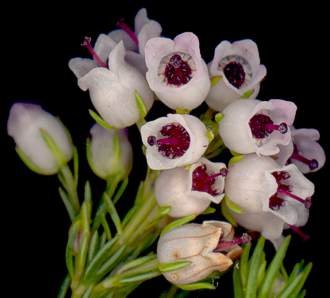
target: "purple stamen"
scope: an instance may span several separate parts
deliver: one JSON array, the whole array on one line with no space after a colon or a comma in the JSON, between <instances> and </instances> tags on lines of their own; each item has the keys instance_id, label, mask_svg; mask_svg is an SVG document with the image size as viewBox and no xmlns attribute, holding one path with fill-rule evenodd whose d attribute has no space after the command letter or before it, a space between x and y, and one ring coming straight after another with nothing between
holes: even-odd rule
<instances>
[{"instance_id":1,"label":"purple stamen","mask_svg":"<svg viewBox=\"0 0 330 298\"><path fill-rule=\"evenodd\" d=\"M118 27L127 33L132 40L137 46L139 44L138 39L135 33L124 21L120 20L116 23L117 27Z\"/></svg>"},{"instance_id":2,"label":"purple stamen","mask_svg":"<svg viewBox=\"0 0 330 298\"><path fill-rule=\"evenodd\" d=\"M294 146L294 150L292 156L290 158L301 162L307 165L310 169L310 170L314 170L317 169L319 165L317 160L315 159L309 159L301 155L298 151L296 146Z\"/></svg>"},{"instance_id":3,"label":"purple stamen","mask_svg":"<svg viewBox=\"0 0 330 298\"><path fill-rule=\"evenodd\" d=\"M288 190L283 187L281 186L283 185L279 185L277 192L277 193L282 194L291 198L303 204L304 204L305 208L307 208L307 209L311 207L311 198L303 199L300 197L292 193Z\"/></svg>"},{"instance_id":4,"label":"purple stamen","mask_svg":"<svg viewBox=\"0 0 330 298\"><path fill-rule=\"evenodd\" d=\"M225 251L231 248L236 245L239 245L244 244L251 241L251 236L246 233L243 233L242 236L238 237L236 237L232 240L229 241L221 240L221 238L217 246L213 251L216 252L220 252Z\"/></svg>"},{"instance_id":5,"label":"purple stamen","mask_svg":"<svg viewBox=\"0 0 330 298\"><path fill-rule=\"evenodd\" d=\"M310 236L303 232L299 227L292 225L288 225L292 231L302 238L305 242L306 241L310 239Z\"/></svg>"},{"instance_id":6,"label":"purple stamen","mask_svg":"<svg viewBox=\"0 0 330 298\"><path fill-rule=\"evenodd\" d=\"M274 131L278 131L283 134L284 134L288 131L288 127L286 123L283 122L278 125L273 123L272 119L267 115L261 114L256 114L250 119L249 124L252 134L255 138L260 139L267 137L270 134Z\"/></svg>"},{"instance_id":7,"label":"purple stamen","mask_svg":"<svg viewBox=\"0 0 330 298\"><path fill-rule=\"evenodd\" d=\"M91 38L89 37L84 37L84 40L82 44L81 45L86 48L97 64L101 67L107 68L108 66L98 55L95 51L91 45Z\"/></svg>"}]
</instances>

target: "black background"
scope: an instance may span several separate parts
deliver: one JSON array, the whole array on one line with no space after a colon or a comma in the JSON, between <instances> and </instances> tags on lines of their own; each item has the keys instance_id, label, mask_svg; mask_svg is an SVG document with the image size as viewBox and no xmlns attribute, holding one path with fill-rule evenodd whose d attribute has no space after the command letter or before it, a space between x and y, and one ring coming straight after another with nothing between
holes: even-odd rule
<instances>
[{"instance_id":1,"label":"black background","mask_svg":"<svg viewBox=\"0 0 330 298\"><path fill-rule=\"evenodd\" d=\"M140 7L147 6L149 17L160 22L163 28L163 35L173 37L181 32L192 31L199 36L203 58L210 62L215 47L222 39L233 41L249 37L258 43L262 63L266 65L268 73L259 95L260 99L280 98L294 101L298 106L296 127L314 127L321 131L321 142L327 153L329 148L328 122L329 78L329 48L327 44L326 21L323 8L316 2L289 7L278 2L260 5L247 3L216 1L185 2L173 1L122 1L91 2L87 5L81 2L71 7L67 5L44 3L15 4L1 9L1 79L0 83L1 159L2 163L1 188L1 268L6 281L2 283L3 297L55 297L58 286L65 273L64 254L69 221L57 193L57 182L55 177L40 177L27 170L14 152L14 144L6 134L6 122L10 106L16 101L22 101L38 103L55 115L59 115L72 133L74 141L80 149L80 158L84 158L84 141L93 122L86 110L91 107L88 96L77 87L75 78L66 65L71 57L88 55L79 45L85 35L96 38L99 33L106 33L113 29L117 20L123 17L132 26L135 14ZM305 229L311 236L310 242L303 242L295 235L288 256L288 265L303 258L314 263L313 272L308 283L308 297L327 297L322 287L327 268L329 223L328 170L327 165L321 172L308 176L317 185L309 222ZM222 279L216 292L204 294L196 293L192 297L230 297L230 275ZM167 286L160 278L156 288L147 283L135 296L144 297L158 297L161 287ZM132 181L142 177L140 168L143 162L141 154L136 159ZM82 180L92 173L82 160ZM131 135L135 147L139 150L138 136L133 128ZM103 183L93 178L94 187L100 190Z\"/></svg>"}]
</instances>

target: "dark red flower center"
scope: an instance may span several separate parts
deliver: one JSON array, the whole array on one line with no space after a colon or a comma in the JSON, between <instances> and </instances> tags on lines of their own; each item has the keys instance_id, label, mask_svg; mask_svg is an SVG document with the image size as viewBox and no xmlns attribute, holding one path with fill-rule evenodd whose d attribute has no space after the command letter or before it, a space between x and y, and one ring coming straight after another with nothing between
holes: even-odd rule
<instances>
[{"instance_id":1,"label":"dark red flower center","mask_svg":"<svg viewBox=\"0 0 330 298\"><path fill-rule=\"evenodd\" d=\"M310 208L312 203L312 199L310 198L306 198L304 199L294 194L291 190L290 185L286 184L286 180L290 178L290 176L288 172L282 171L277 171L272 173L278 185L277 191L269 200L269 207L273 210L278 210L283 206L285 205L287 197L288 198L289 198L297 201L301 203L308 209Z\"/></svg>"},{"instance_id":2,"label":"dark red flower center","mask_svg":"<svg viewBox=\"0 0 330 298\"><path fill-rule=\"evenodd\" d=\"M156 145L160 153L164 156L168 158L173 159L183 156L188 149L190 145L190 136L186 130L181 124L177 123L173 123L163 126L159 133L166 138L158 138L158 139L154 136L149 136L147 140L148 144L152 146Z\"/></svg>"},{"instance_id":3,"label":"dark red flower center","mask_svg":"<svg viewBox=\"0 0 330 298\"><path fill-rule=\"evenodd\" d=\"M227 174L227 169L225 168L221 169L218 173L211 174L207 172L207 168L206 165L201 165L194 169L194 170L192 174L192 190L204 192L206 192L213 196L219 195L218 191L214 189L214 185L217 177L220 176L226 176Z\"/></svg>"},{"instance_id":4,"label":"dark red flower center","mask_svg":"<svg viewBox=\"0 0 330 298\"><path fill-rule=\"evenodd\" d=\"M256 114L250 119L249 124L251 131L253 136L258 139L262 139L266 137L274 131L278 131L283 134L284 134L288 131L288 127L286 123L283 122L278 125L273 123L272 119L267 115L261 114Z\"/></svg>"},{"instance_id":5,"label":"dark red flower center","mask_svg":"<svg viewBox=\"0 0 330 298\"><path fill-rule=\"evenodd\" d=\"M172 85L179 86L186 84L191 80L192 76L192 70L190 66L187 61L183 60L183 58L179 55L181 54L173 54L167 63L165 68L164 75L166 79L168 84Z\"/></svg>"},{"instance_id":6,"label":"dark red flower center","mask_svg":"<svg viewBox=\"0 0 330 298\"><path fill-rule=\"evenodd\" d=\"M243 67L240 63L233 61L232 61L225 66L223 70L224 74L229 82L230 82L230 84L237 88L240 88L243 84L245 80L245 72Z\"/></svg>"},{"instance_id":7,"label":"dark red flower center","mask_svg":"<svg viewBox=\"0 0 330 298\"><path fill-rule=\"evenodd\" d=\"M305 164L309 167L310 170L314 170L318 168L319 164L317 160L315 159L309 159L300 154L296 145L294 145L294 150L290 158L290 160L296 160L301 162Z\"/></svg>"},{"instance_id":8,"label":"dark red flower center","mask_svg":"<svg viewBox=\"0 0 330 298\"><path fill-rule=\"evenodd\" d=\"M91 45L91 38L89 37L84 37L84 40L82 44L80 45L86 48L92 57L94 61L98 64L98 66L106 68L108 67L107 63L104 62L95 51L93 47Z\"/></svg>"}]
</instances>

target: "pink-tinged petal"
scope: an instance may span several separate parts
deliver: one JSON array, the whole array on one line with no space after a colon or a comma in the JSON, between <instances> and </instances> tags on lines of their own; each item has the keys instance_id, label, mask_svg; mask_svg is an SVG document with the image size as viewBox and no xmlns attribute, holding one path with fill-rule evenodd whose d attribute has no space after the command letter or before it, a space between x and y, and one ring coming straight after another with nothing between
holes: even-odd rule
<instances>
[{"instance_id":1,"label":"pink-tinged petal","mask_svg":"<svg viewBox=\"0 0 330 298\"><path fill-rule=\"evenodd\" d=\"M222 41L215 49L214 55L213 59L210 64L210 72L211 76L219 75L223 72L219 70L218 66L221 59L229 55L231 55L231 44L230 42L225 40L226 41Z\"/></svg>"},{"instance_id":2,"label":"pink-tinged petal","mask_svg":"<svg viewBox=\"0 0 330 298\"><path fill-rule=\"evenodd\" d=\"M286 165L289 159L293 152L294 148L294 146L292 140L291 140L288 145L280 145L278 146L280 151L279 152L279 153L274 156L274 158L278 164L282 165L282 166Z\"/></svg>"},{"instance_id":3,"label":"pink-tinged petal","mask_svg":"<svg viewBox=\"0 0 330 298\"><path fill-rule=\"evenodd\" d=\"M174 42L175 42L175 46L177 51L182 51L191 54L193 58L198 59L202 58L201 57L199 45L199 40L197 36L194 33L190 32L185 32L175 37Z\"/></svg>"},{"instance_id":4,"label":"pink-tinged petal","mask_svg":"<svg viewBox=\"0 0 330 298\"><path fill-rule=\"evenodd\" d=\"M137 13L135 17L135 21L134 23L135 29L135 33L137 34L141 31L142 27L150 21L150 20L147 15L147 11L146 8L141 8Z\"/></svg>"},{"instance_id":5,"label":"pink-tinged petal","mask_svg":"<svg viewBox=\"0 0 330 298\"><path fill-rule=\"evenodd\" d=\"M145 76L147 69L145 62L145 58L141 54L134 52L130 51L126 51L125 59L128 63L136 68L139 72Z\"/></svg>"},{"instance_id":6,"label":"pink-tinged petal","mask_svg":"<svg viewBox=\"0 0 330 298\"><path fill-rule=\"evenodd\" d=\"M146 64L149 70L156 73L158 72L158 67L161 59L165 56L174 51L174 46L175 46L174 42L170 39L168 38L156 37L151 39L146 43L144 51L145 53Z\"/></svg>"},{"instance_id":7,"label":"pink-tinged petal","mask_svg":"<svg viewBox=\"0 0 330 298\"><path fill-rule=\"evenodd\" d=\"M256 44L253 40L249 39L247 39L243 40L237 41L232 44L233 48L237 48L236 53L242 56L247 60L248 60L251 65L251 67L255 70L259 67L260 63L259 52L258 48Z\"/></svg>"},{"instance_id":8,"label":"pink-tinged petal","mask_svg":"<svg viewBox=\"0 0 330 298\"><path fill-rule=\"evenodd\" d=\"M273 105L274 109L273 108L272 114L274 121L279 122L285 122L288 126L292 126L292 125L294 121L297 109L297 106L293 103L294 102L277 99L272 99L268 101Z\"/></svg>"},{"instance_id":9,"label":"pink-tinged petal","mask_svg":"<svg viewBox=\"0 0 330 298\"><path fill-rule=\"evenodd\" d=\"M299 158L294 158L294 154L290 161L296 165L303 173L315 172L324 166L326 160L326 156L324 151L320 144L317 141L319 140L320 136L318 131L314 129L296 129L292 131L293 140L296 147L297 153L304 159L306 159L306 162L300 161ZM313 169L310 168L307 161L317 160L317 166Z\"/></svg>"},{"instance_id":10,"label":"pink-tinged petal","mask_svg":"<svg viewBox=\"0 0 330 298\"><path fill-rule=\"evenodd\" d=\"M127 50L135 51L137 50L137 46L131 38L125 31L121 29L116 29L118 30L114 30L109 33L108 36L117 43L118 43L121 41L123 41L124 45Z\"/></svg>"},{"instance_id":11,"label":"pink-tinged petal","mask_svg":"<svg viewBox=\"0 0 330 298\"><path fill-rule=\"evenodd\" d=\"M240 214L233 212L232 211L232 215L239 225L249 230L256 231L260 232L265 238L271 241L276 248L278 248L282 238L282 234L284 227L284 222L279 218L271 213L266 212L262 213L244 212Z\"/></svg>"},{"instance_id":12,"label":"pink-tinged petal","mask_svg":"<svg viewBox=\"0 0 330 298\"><path fill-rule=\"evenodd\" d=\"M150 21L144 25L141 29L137 35L137 36L139 43L138 45L139 49L139 53L144 56L145 48L146 43L152 38L159 37L162 31L162 27L161 26L158 22L154 21Z\"/></svg>"},{"instance_id":13,"label":"pink-tinged petal","mask_svg":"<svg viewBox=\"0 0 330 298\"><path fill-rule=\"evenodd\" d=\"M110 53L117 43L113 40L107 35L103 34L100 34L97 39L95 43L94 49L96 53L103 62L106 62Z\"/></svg>"},{"instance_id":14,"label":"pink-tinged petal","mask_svg":"<svg viewBox=\"0 0 330 298\"><path fill-rule=\"evenodd\" d=\"M260 86L260 82L263 80L267 73L266 67L263 65L259 65L251 81L251 82L244 87L239 89L238 91L240 95L242 95L249 90L254 89L254 93L248 98L253 99L258 95Z\"/></svg>"},{"instance_id":15,"label":"pink-tinged petal","mask_svg":"<svg viewBox=\"0 0 330 298\"><path fill-rule=\"evenodd\" d=\"M99 66L91 59L79 58L73 58L69 61L68 65L70 69L78 79L79 79L84 76L93 69Z\"/></svg>"}]
</instances>

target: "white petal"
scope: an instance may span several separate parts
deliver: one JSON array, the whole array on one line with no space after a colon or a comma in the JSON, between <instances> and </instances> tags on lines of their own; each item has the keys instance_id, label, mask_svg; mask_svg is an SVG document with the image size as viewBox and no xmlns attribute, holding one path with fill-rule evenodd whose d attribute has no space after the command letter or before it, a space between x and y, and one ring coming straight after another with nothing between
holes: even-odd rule
<instances>
[{"instance_id":1,"label":"white petal","mask_svg":"<svg viewBox=\"0 0 330 298\"><path fill-rule=\"evenodd\" d=\"M77 78L78 79L79 79L85 75L94 68L98 66L97 65L92 59L78 58L71 58L68 65L70 69L75 75Z\"/></svg>"},{"instance_id":2,"label":"white petal","mask_svg":"<svg viewBox=\"0 0 330 298\"><path fill-rule=\"evenodd\" d=\"M95 43L94 49L97 54L103 62L106 62L110 53L117 43L113 40L107 35L103 34L100 34L97 39Z\"/></svg>"},{"instance_id":3,"label":"white petal","mask_svg":"<svg viewBox=\"0 0 330 298\"><path fill-rule=\"evenodd\" d=\"M150 20L147 15L147 11L146 8L141 8L137 13L135 17L135 22L134 26L136 34L138 34L141 30L144 25L150 21Z\"/></svg>"},{"instance_id":4,"label":"white petal","mask_svg":"<svg viewBox=\"0 0 330 298\"><path fill-rule=\"evenodd\" d=\"M145 46L148 40L149 40L152 38L159 37L162 31L162 28L158 22L154 21L151 21L147 23L142 27L137 36L139 43L138 48L139 46L139 53L144 56L145 54Z\"/></svg>"},{"instance_id":5,"label":"white petal","mask_svg":"<svg viewBox=\"0 0 330 298\"><path fill-rule=\"evenodd\" d=\"M121 41L123 41L124 45L127 50L135 51L137 50L137 46L132 40L128 34L123 30L121 29L116 29L118 30L114 30L109 33L108 36L117 43L118 43Z\"/></svg>"},{"instance_id":6,"label":"white petal","mask_svg":"<svg viewBox=\"0 0 330 298\"><path fill-rule=\"evenodd\" d=\"M276 191L278 186L274 178L270 179L265 175L265 171L269 171L278 168L278 164L270 157L259 157L254 154L245 155L243 159L229 167L225 185L225 192L228 197L246 211L251 212L262 212L264 209L264 205L268 200Z\"/></svg>"},{"instance_id":7,"label":"white petal","mask_svg":"<svg viewBox=\"0 0 330 298\"><path fill-rule=\"evenodd\" d=\"M125 58L125 59L128 63L136 68L141 74L145 76L147 69L145 62L144 56L138 53L130 51L126 51Z\"/></svg>"}]
</instances>

